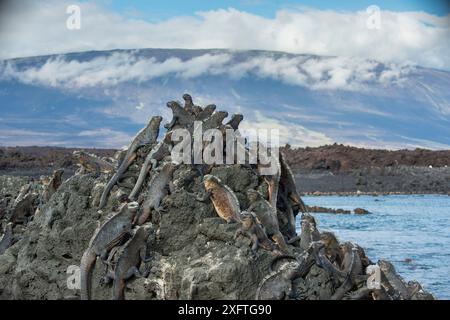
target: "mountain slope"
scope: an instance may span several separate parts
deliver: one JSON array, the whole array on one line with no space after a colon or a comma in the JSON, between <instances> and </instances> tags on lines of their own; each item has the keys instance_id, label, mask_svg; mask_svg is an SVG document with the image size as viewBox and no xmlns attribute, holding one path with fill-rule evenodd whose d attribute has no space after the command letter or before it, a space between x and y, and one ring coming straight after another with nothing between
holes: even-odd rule
<instances>
[{"instance_id":1,"label":"mountain slope","mask_svg":"<svg viewBox=\"0 0 450 320\"><path fill-rule=\"evenodd\" d=\"M39 145L99 147L120 147L126 144L132 134L154 114L162 113L166 121L170 121L170 112L165 106L166 102L187 92L191 93L200 105L216 102L229 110L244 113L246 119L243 128L279 128L281 142L301 146L316 146L335 142L360 146L400 149L421 147L435 149L448 149L450 145L450 72L404 65L384 64L374 61L307 55L296 55L277 52L253 51L151 49L77 53L0 61L0 145Z\"/></svg>"}]
</instances>

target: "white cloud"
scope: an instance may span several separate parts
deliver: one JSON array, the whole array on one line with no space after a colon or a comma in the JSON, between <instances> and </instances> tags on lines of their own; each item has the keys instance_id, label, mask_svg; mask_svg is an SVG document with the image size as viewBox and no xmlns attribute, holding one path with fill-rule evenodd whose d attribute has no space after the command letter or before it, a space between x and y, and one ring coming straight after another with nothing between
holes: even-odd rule
<instances>
[{"instance_id":1,"label":"white cloud","mask_svg":"<svg viewBox=\"0 0 450 320\"><path fill-rule=\"evenodd\" d=\"M213 53L207 53L184 60L177 57L169 57L159 62L153 57L144 57L128 52L119 52L85 61L67 60L61 56L48 59L42 66L18 68L14 61L5 62L0 68L0 78L12 78L28 84L38 84L53 87L61 87L70 89L103 86L114 86L122 82L133 81L140 82L167 76L173 76L186 79L199 77L207 75L224 75L234 79L245 77L268 78L292 85L304 86L313 89L328 89L363 90L368 83L386 86L395 83L399 83L415 68L391 63L383 66L383 72L376 71L381 67L380 63L361 59L341 57L318 57L286 55L276 55L269 53L261 53L256 56L248 56L242 60L234 59L236 53L229 51L217 51Z\"/></svg>"},{"instance_id":2,"label":"white cloud","mask_svg":"<svg viewBox=\"0 0 450 320\"><path fill-rule=\"evenodd\" d=\"M279 10L272 19L229 8L198 13L194 16L181 16L154 23L136 18L131 19L106 10L101 4L80 2L82 17L81 30L70 31L66 27L66 16L65 10L69 2L52 0L42 1L20 0L15 10L8 14L2 15L2 27L0 31L0 58L72 52L76 51L150 47L157 48L187 48L191 49L210 48L256 49L376 59L385 62L404 62L432 67L450 69L450 43L448 39L450 32L449 16L440 17L422 12L399 12L381 11L381 29L367 29L366 24L368 17L367 11L351 12L339 12L304 8ZM336 69L329 84L339 85L348 77L348 69Z\"/></svg>"}]
</instances>

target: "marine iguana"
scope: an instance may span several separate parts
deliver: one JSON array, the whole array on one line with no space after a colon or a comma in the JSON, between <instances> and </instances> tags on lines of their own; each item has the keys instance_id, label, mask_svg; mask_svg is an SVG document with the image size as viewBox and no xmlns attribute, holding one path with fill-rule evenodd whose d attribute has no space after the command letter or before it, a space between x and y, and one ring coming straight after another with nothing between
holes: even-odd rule
<instances>
[{"instance_id":1,"label":"marine iguana","mask_svg":"<svg viewBox=\"0 0 450 320\"><path fill-rule=\"evenodd\" d=\"M272 149L270 153L269 153L267 148L261 143L258 143L259 152L258 153L258 160L257 169L260 175L262 175L268 186L268 200L273 208L277 208L278 191L280 182L281 168L280 161L276 154L272 154ZM263 171L268 165L271 166L275 165L275 172L270 175L265 175Z\"/></svg>"},{"instance_id":2,"label":"marine iguana","mask_svg":"<svg viewBox=\"0 0 450 320\"><path fill-rule=\"evenodd\" d=\"M283 191L287 197L292 203L296 210L294 210L294 216L296 216L299 209L303 213L308 212L307 208L303 201L299 195L296 185L294 176L291 169L286 160L286 156L280 150L279 158L281 169L280 183Z\"/></svg>"},{"instance_id":3,"label":"marine iguana","mask_svg":"<svg viewBox=\"0 0 450 320\"><path fill-rule=\"evenodd\" d=\"M63 169L59 169L54 171L52 177L49 182L45 187L45 189L43 193L42 198L46 203L51 197L58 189L62 183L62 176L64 172L64 170Z\"/></svg>"},{"instance_id":4,"label":"marine iguana","mask_svg":"<svg viewBox=\"0 0 450 320\"><path fill-rule=\"evenodd\" d=\"M9 221L15 225L19 223L26 224L28 221L30 216L34 214L36 207L38 199L38 193L28 192L11 210L11 215Z\"/></svg>"},{"instance_id":5,"label":"marine iguana","mask_svg":"<svg viewBox=\"0 0 450 320\"><path fill-rule=\"evenodd\" d=\"M313 216L308 213L303 213L301 220L301 234L293 238L288 241L289 244L294 243L300 240L300 248L306 250L312 242L320 240L320 232L318 231L316 222Z\"/></svg>"},{"instance_id":6,"label":"marine iguana","mask_svg":"<svg viewBox=\"0 0 450 320\"><path fill-rule=\"evenodd\" d=\"M271 252L280 253L274 243L268 238L266 234L262 229L257 223L255 218L253 214L244 210L241 214L241 218L242 224L240 228L235 232L234 239L235 239L240 235L242 235L250 237L252 241L252 248L251 248L253 255L255 255L259 247Z\"/></svg>"},{"instance_id":7,"label":"marine iguana","mask_svg":"<svg viewBox=\"0 0 450 320\"><path fill-rule=\"evenodd\" d=\"M194 104L192 98L189 94L184 94L182 97L185 102L184 107L185 110L191 114L194 114Z\"/></svg>"},{"instance_id":8,"label":"marine iguana","mask_svg":"<svg viewBox=\"0 0 450 320\"><path fill-rule=\"evenodd\" d=\"M282 191L278 192L277 211L278 215L278 219L280 227L280 230L285 237L290 240L297 237L295 216L291 202Z\"/></svg>"},{"instance_id":9,"label":"marine iguana","mask_svg":"<svg viewBox=\"0 0 450 320\"><path fill-rule=\"evenodd\" d=\"M226 124L227 125L231 126L232 129L237 130L238 130L239 125L243 120L244 119L243 115L238 113L234 113L231 118Z\"/></svg>"},{"instance_id":10,"label":"marine iguana","mask_svg":"<svg viewBox=\"0 0 450 320\"><path fill-rule=\"evenodd\" d=\"M211 105L207 105L196 117L195 120L198 121L203 121L205 120L213 114L216 109L216 105L212 104L209 104Z\"/></svg>"},{"instance_id":11,"label":"marine iguana","mask_svg":"<svg viewBox=\"0 0 450 320\"><path fill-rule=\"evenodd\" d=\"M425 291L421 285L421 284L416 281L412 280L414 281L410 281L407 283L408 289L410 293L411 300L435 300L435 297L430 293Z\"/></svg>"},{"instance_id":12,"label":"marine iguana","mask_svg":"<svg viewBox=\"0 0 450 320\"><path fill-rule=\"evenodd\" d=\"M387 280L394 290L400 295L400 299L405 299L407 300L411 298L411 293L401 276L397 274L394 266L389 261L385 260L379 260L377 263L380 268L382 273L387 279Z\"/></svg>"},{"instance_id":13,"label":"marine iguana","mask_svg":"<svg viewBox=\"0 0 450 320\"><path fill-rule=\"evenodd\" d=\"M135 200L136 197L142 186L147 175L152 168L156 168L158 162L162 161L166 156L169 156L172 148L172 132L168 132L160 142L148 153L142 166L137 180L129 196L130 200Z\"/></svg>"},{"instance_id":14,"label":"marine iguana","mask_svg":"<svg viewBox=\"0 0 450 320\"><path fill-rule=\"evenodd\" d=\"M183 96L183 100L185 101L184 109L190 113L190 114L195 116L196 117L201 113L203 109L199 106L196 106L193 102L193 101L192 97L188 94L184 94Z\"/></svg>"},{"instance_id":15,"label":"marine iguana","mask_svg":"<svg viewBox=\"0 0 450 320\"><path fill-rule=\"evenodd\" d=\"M12 223L8 223L5 228L5 230L2 238L0 241L0 255L1 255L12 245L13 241L13 225Z\"/></svg>"},{"instance_id":16,"label":"marine iguana","mask_svg":"<svg viewBox=\"0 0 450 320\"><path fill-rule=\"evenodd\" d=\"M328 259L323 248L319 251L318 255L319 265L340 281L341 285L336 289L335 293L331 296L330 300L341 300L347 292L360 283L367 280L367 275L363 275L362 263L356 248L351 242L345 242L340 246L342 251L343 259L341 266L338 268L332 263Z\"/></svg>"},{"instance_id":17,"label":"marine iguana","mask_svg":"<svg viewBox=\"0 0 450 320\"><path fill-rule=\"evenodd\" d=\"M145 197L145 199L139 214L136 218L136 222L139 226L146 222L152 211L157 213L159 215L165 209L161 205L161 201L168 193L168 183L172 180L173 174L177 166L170 162L163 165L161 171L155 174L152 178L149 185L148 191Z\"/></svg>"},{"instance_id":18,"label":"marine iguana","mask_svg":"<svg viewBox=\"0 0 450 320\"><path fill-rule=\"evenodd\" d=\"M202 126L203 132L204 132L209 129L220 129L220 128L223 124L223 120L228 116L228 112L224 111L214 111L209 117L204 120Z\"/></svg>"},{"instance_id":19,"label":"marine iguana","mask_svg":"<svg viewBox=\"0 0 450 320\"><path fill-rule=\"evenodd\" d=\"M154 144L159 134L159 127L163 117L157 116L152 117L147 126L140 131L133 140L128 148L125 156L118 168L117 171L106 185L100 200L99 209L103 208L106 204L110 193L113 186L117 183L128 168L136 158L136 151L141 147L145 145L149 145Z\"/></svg>"},{"instance_id":20,"label":"marine iguana","mask_svg":"<svg viewBox=\"0 0 450 320\"><path fill-rule=\"evenodd\" d=\"M81 300L89 300L91 297L91 278L93 270L97 257L100 257L104 263L111 249L120 244L126 236L130 233L132 226L132 222L139 206L137 202L132 202L127 204L123 204L118 213L115 214L104 223L95 231L87 249L82 256L80 268L81 276Z\"/></svg>"},{"instance_id":21,"label":"marine iguana","mask_svg":"<svg viewBox=\"0 0 450 320\"><path fill-rule=\"evenodd\" d=\"M330 261L332 263L336 263L337 266L341 266L342 262L343 262L343 258L339 242L336 237L332 232L325 232L327 231L320 233L320 241L324 244L325 248L325 253L327 257Z\"/></svg>"},{"instance_id":22,"label":"marine iguana","mask_svg":"<svg viewBox=\"0 0 450 320\"><path fill-rule=\"evenodd\" d=\"M241 212L239 202L234 192L217 177L209 174L203 177L203 181L206 193L203 197L197 197L196 200L203 202L209 199L212 201L214 207L217 214L228 223L237 222L241 222Z\"/></svg>"},{"instance_id":23,"label":"marine iguana","mask_svg":"<svg viewBox=\"0 0 450 320\"><path fill-rule=\"evenodd\" d=\"M151 226L138 226L130 240L125 243L113 271L107 274L104 279L105 284L113 280L112 300L125 300L124 292L127 280L134 276L139 277L143 276L139 270L139 264L149 262L151 258L146 256L147 246L147 239L153 230Z\"/></svg>"},{"instance_id":24,"label":"marine iguana","mask_svg":"<svg viewBox=\"0 0 450 320\"><path fill-rule=\"evenodd\" d=\"M171 122L164 125L165 128L170 131L178 128L182 128L187 129L191 131L194 121L194 116L189 112L182 107L178 102L174 101L167 102L167 107L172 110L172 118Z\"/></svg>"},{"instance_id":25,"label":"marine iguana","mask_svg":"<svg viewBox=\"0 0 450 320\"><path fill-rule=\"evenodd\" d=\"M13 207L17 206L30 192L31 191L32 183L28 183L21 187L21 188L17 197L15 198L13 203L12 206ZM48 184L50 180L51 179L47 179L49 180L45 183Z\"/></svg>"},{"instance_id":26,"label":"marine iguana","mask_svg":"<svg viewBox=\"0 0 450 320\"><path fill-rule=\"evenodd\" d=\"M279 230L279 228L276 211L267 200L265 200L261 193L250 188L247 192L247 197L250 201L250 205L247 210L255 213L258 220L264 228L268 236L276 242L278 246L283 252L287 252L288 248L285 241L283 236Z\"/></svg>"},{"instance_id":27,"label":"marine iguana","mask_svg":"<svg viewBox=\"0 0 450 320\"><path fill-rule=\"evenodd\" d=\"M296 256L290 255L281 255L273 259L270 265L270 273L264 277L257 289L255 299L258 300L261 298L261 292L263 292L272 299L284 299L293 297L292 286L293 281L306 275L314 264L317 258L317 251L324 245L318 242L314 242L307 250ZM274 270L275 263L283 259L290 259L296 262L294 263L284 263L279 270ZM278 281L274 281L272 285L267 289L263 291L263 288L268 281L277 276L279 277ZM263 298L267 300L267 297Z\"/></svg>"},{"instance_id":28,"label":"marine iguana","mask_svg":"<svg viewBox=\"0 0 450 320\"><path fill-rule=\"evenodd\" d=\"M93 154L90 154L86 152L81 150L73 151L73 156L75 157L79 164L81 171L80 173L88 172L92 172L97 175L101 173L107 173L111 172L115 170L115 166L111 163L100 158Z\"/></svg>"}]
</instances>

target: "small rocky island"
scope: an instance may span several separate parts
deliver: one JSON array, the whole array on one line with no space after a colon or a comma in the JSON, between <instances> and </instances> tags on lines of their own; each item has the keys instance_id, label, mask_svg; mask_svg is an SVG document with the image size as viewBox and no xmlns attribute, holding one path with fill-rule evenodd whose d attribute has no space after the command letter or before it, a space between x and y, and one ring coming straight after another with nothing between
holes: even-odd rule
<instances>
[{"instance_id":1,"label":"small rocky island","mask_svg":"<svg viewBox=\"0 0 450 320\"><path fill-rule=\"evenodd\" d=\"M194 121L201 121L204 129L238 130L242 115L236 114L226 123L227 112L216 110L216 105L196 106L189 95L183 95L184 106L174 101L168 103L174 118L161 129L162 117L156 116L137 134L127 149L117 152L114 157L101 157L79 150L74 153L80 168L74 175L64 177L62 170L56 170L52 177L31 180L23 177L3 176L0 182L0 217L2 225L2 236L0 244L0 299L9 299L287 299L291 300L344 299L387 300L410 299L435 299L415 281L405 282L388 260L371 261L359 245L335 237L332 232L321 232L314 217L302 201L291 170L282 152L277 158L277 171L271 175L261 175L261 165L199 165L174 163L170 156L174 146L172 134L177 127L192 131ZM301 233L296 232L297 215L301 223Z\"/></svg>"}]
</instances>

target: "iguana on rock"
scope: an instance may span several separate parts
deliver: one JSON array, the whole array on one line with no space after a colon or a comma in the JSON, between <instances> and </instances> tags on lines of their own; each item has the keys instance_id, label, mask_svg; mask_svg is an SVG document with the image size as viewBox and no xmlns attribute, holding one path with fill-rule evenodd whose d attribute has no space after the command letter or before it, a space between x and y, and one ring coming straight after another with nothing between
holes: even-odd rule
<instances>
[{"instance_id":1,"label":"iguana on rock","mask_svg":"<svg viewBox=\"0 0 450 320\"><path fill-rule=\"evenodd\" d=\"M135 200L137 195L141 189L144 182L145 178L151 169L157 167L158 162L162 161L165 157L169 156L172 149L172 132L168 132L164 137L147 155L139 173L139 175L135 185L129 196L130 200Z\"/></svg>"},{"instance_id":2,"label":"iguana on rock","mask_svg":"<svg viewBox=\"0 0 450 320\"><path fill-rule=\"evenodd\" d=\"M167 103L167 107L171 109L172 111L172 118L171 122L164 125L165 128L170 131L178 128L182 128L190 130L192 128L194 121L194 116L189 112L182 107L181 106L178 102L174 101L171 101Z\"/></svg>"},{"instance_id":3,"label":"iguana on rock","mask_svg":"<svg viewBox=\"0 0 450 320\"><path fill-rule=\"evenodd\" d=\"M261 295L264 294L264 299L278 299L276 300L294 298L292 287L292 282L297 279L305 276L314 264L317 258L317 253L321 246L323 245L317 242L312 244L309 249L296 256L290 255L281 255L273 259L270 265L270 273L264 277L257 289L255 299L257 300L261 299ZM286 258L293 260L296 262L284 263L277 271L274 268L275 263ZM263 289L266 285L266 283L277 276L279 278L274 280L267 289Z\"/></svg>"},{"instance_id":4,"label":"iguana on rock","mask_svg":"<svg viewBox=\"0 0 450 320\"><path fill-rule=\"evenodd\" d=\"M111 172L115 170L115 166L111 163L100 158L93 154L90 154L86 152L81 150L73 151L73 155L78 162L82 173L87 172L91 172L97 174L103 173L107 173Z\"/></svg>"},{"instance_id":5,"label":"iguana on rock","mask_svg":"<svg viewBox=\"0 0 450 320\"><path fill-rule=\"evenodd\" d=\"M411 300L435 300L435 298L431 293L427 292L422 288L421 284L416 281L412 280L414 281L410 281L407 283L408 289L410 293Z\"/></svg>"},{"instance_id":6,"label":"iguana on rock","mask_svg":"<svg viewBox=\"0 0 450 320\"><path fill-rule=\"evenodd\" d=\"M105 187L102 196L100 200L99 209L103 208L106 204L110 193L115 184L119 181L128 168L136 158L136 151L141 147L145 145L149 145L154 144L159 134L159 127L163 117L157 116L153 116L147 126L140 131L133 140L127 150L126 154L124 158L120 164L116 172Z\"/></svg>"},{"instance_id":7,"label":"iguana on rock","mask_svg":"<svg viewBox=\"0 0 450 320\"><path fill-rule=\"evenodd\" d=\"M31 191L32 183L27 183L26 185L22 186L17 197L15 198L13 203L12 206L13 207L17 206L30 192ZM50 179L48 179L47 184L49 183Z\"/></svg>"},{"instance_id":8,"label":"iguana on rock","mask_svg":"<svg viewBox=\"0 0 450 320\"><path fill-rule=\"evenodd\" d=\"M188 94L184 94L183 96L183 100L185 101L184 109L190 113L191 115L198 116L203 109L199 106L196 106L193 102L193 101L192 97Z\"/></svg>"},{"instance_id":9,"label":"iguana on rock","mask_svg":"<svg viewBox=\"0 0 450 320\"><path fill-rule=\"evenodd\" d=\"M396 292L400 294L400 299L403 299L407 300L411 298L411 293L404 281L397 273L394 266L389 261L385 260L379 260L377 264L380 268L382 273L387 279L389 283Z\"/></svg>"},{"instance_id":10,"label":"iguana on rock","mask_svg":"<svg viewBox=\"0 0 450 320\"><path fill-rule=\"evenodd\" d=\"M280 253L274 243L269 239L264 231L257 223L255 218L253 214L249 212L243 211L241 215L242 226L235 232L234 239L235 239L240 235L249 236L252 242L252 247L251 249L254 256L260 246L261 247L266 250L276 253Z\"/></svg>"},{"instance_id":11,"label":"iguana on rock","mask_svg":"<svg viewBox=\"0 0 450 320\"><path fill-rule=\"evenodd\" d=\"M228 112L224 111L214 111L210 116L203 121L202 127L203 131L205 131L211 129L220 129L221 126L223 126L223 120L228 116Z\"/></svg>"},{"instance_id":12,"label":"iguana on rock","mask_svg":"<svg viewBox=\"0 0 450 320\"><path fill-rule=\"evenodd\" d=\"M281 169L280 184L282 189L286 196L292 203L296 210L294 210L294 215L297 215L298 210L303 213L308 212L307 208L303 201L299 195L296 185L294 176L291 169L286 160L286 156L280 150L279 158Z\"/></svg>"},{"instance_id":13,"label":"iguana on rock","mask_svg":"<svg viewBox=\"0 0 450 320\"><path fill-rule=\"evenodd\" d=\"M312 242L320 240L320 232L318 231L316 222L313 216L308 213L303 213L301 220L301 234L289 240L288 243L294 243L300 240L300 247L305 251L309 247Z\"/></svg>"},{"instance_id":14,"label":"iguana on rock","mask_svg":"<svg viewBox=\"0 0 450 320\"><path fill-rule=\"evenodd\" d=\"M277 208L278 191L280 182L281 169L280 162L277 156L273 154L269 154L267 148L260 143L259 144L260 151L258 153L259 159L257 167L259 174L263 176L268 186L268 200L272 207ZM275 166L275 172L270 175L264 175L262 170L268 166Z\"/></svg>"},{"instance_id":15,"label":"iguana on rock","mask_svg":"<svg viewBox=\"0 0 450 320\"><path fill-rule=\"evenodd\" d=\"M144 224L147 220L152 212L156 212L159 216L162 210L165 210L161 206L161 202L168 193L168 186L172 179L173 173L178 166L170 162L163 165L161 171L155 174L152 178L143 204L141 210L140 214L136 217L136 223L140 225Z\"/></svg>"},{"instance_id":16,"label":"iguana on rock","mask_svg":"<svg viewBox=\"0 0 450 320\"><path fill-rule=\"evenodd\" d=\"M274 240L283 252L287 252L288 248L285 242L284 238L279 229L276 210L271 205L258 191L251 189L247 190L247 197L250 201L250 205L247 210L255 213L258 220L264 228L268 236Z\"/></svg>"},{"instance_id":17,"label":"iguana on rock","mask_svg":"<svg viewBox=\"0 0 450 320\"><path fill-rule=\"evenodd\" d=\"M185 102L184 109L191 114L194 114L194 105L192 97L188 94L184 94L182 97Z\"/></svg>"},{"instance_id":18,"label":"iguana on rock","mask_svg":"<svg viewBox=\"0 0 450 320\"><path fill-rule=\"evenodd\" d=\"M32 192L28 192L11 210L11 215L9 221L15 225L19 223L26 224L28 221L30 216L34 214L37 204L38 198L38 194Z\"/></svg>"},{"instance_id":19,"label":"iguana on rock","mask_svg":"<svg viewBox=\"0 0 450 320\"><path fill-rule=\"evenodd\" d=\"M234 113L231 118L226 124L227 125L231 126L232 129L237 130L238 130L239 126L239 125L243 120L244 119L243 115L238 113Z\"/></svg>"},{"instance_id":20,"label":"iguana on rock","mask_svg":"<svg viewBox=\"0 0 450 320\"><path fill-rule=\"evenodd\" d=\"M196 117L195 120L198 121L203 121L205 120L213 114L216 109L216 105L212 104L211 105L207 105Z\"/></svg>"},{"instance_id":21,"label":"iguana on rock","mask_svg":"<svg viewBox=\"0 0 450 320\"><path fill-rule=\"evenodd\" d=\"M146 256L147 246L147 240L150 234L154 230L149 226L138 226L130 240L125 243L120 255L114 268L114 271L107 274L104 279L105 283L108 283L113 280L112 300L124 300L125 298L124 293L127 280L134 276L139 277L143 276L139 270L139 264L148 262L150 258Z\"/></svg>"},{"instance_id":22,"label":"iguana on rock","mask_svg":"<svg viewBox=\"0 0 450 320\"><path fill-rule=\"evenodd\" d=\"M5 228L5 230L3 236L0 241L0 255L1 255L12 245L13 241L13 225L12 223L8 223Z\"/></svg>"},{"instance_id":23,"label":"iguana on rock","mask_svg":"<svg viewBox=\"0 0 450 320\"><path fill-rule=\"evenodd\" d=\"M121 243L130 232L132 227L132 222L136 214L139 205L135 202L122 205L122 206L119 212L115 214L97 229L90 241L89 246L82 256L80 268L81 276L81 300L89 300L91 297L91 277L97 257L101 257L102 261L106 261L109 252L113 248Z\"/></svg>"},{"instance_id":24,"label":"iguana on rock","mask_svg":"<svg viewBox=\"0 0 450 320\"><path fill-rule=\"evenodd\" d=\"M343 258L339 242L336 237L332 232L322 232L320 235L320 240L324 245L325 249L325 253L327 257L330 261L331 263L335 263L338 267L342 264L343 260Z\"/></svg>"},{"instance_id":25,"label":"iguana on rock","mask_svg":"<svg viewBox=\"0 0 450 320\"><path fill-rule=\"evenodd\" d=\"M203 177L203 181L206 193L203 197L197 197L197 200L203 202L209 199L212 201L214 207L217 214L228 223L237 222L241 222L241 212L239 202L234 192L217 177L209 174Z\"/></svg>"},{"instance_id":26,"label":"iguana on rock","mask_svg":"<svg viewBox=\"0 0 450 320\"><path fill-rule=\"evenodd\" d=\"M42 197L45 203L46 202L51 198L51 197L58 189L62 183L62 176L64 172L64 170L63 169L59 169L54 171L52 177L49 182L45 187Z\"/></svg>"},{"instance_id":27,"label":"iguana on rock","mask_svg":"<svg viewBox=\"0 0 450 320\"><path fill-rule=\"evenodd\" d=\"M326 255L325 250L321 249L318 255L319 265L322 267L340 281L341 285L336 289L335 293L331 296L331 300L341 300L347 293L349 291L360 283L367 280L367 276L363 275L362 263L356 248L351 242L346 242L341 245L341 249L343 257L343 260L340 268L331 263Z\"/></svg>"}]
</instances>

